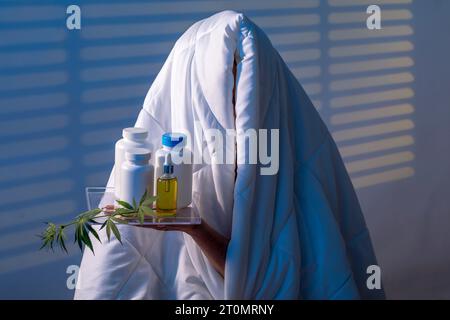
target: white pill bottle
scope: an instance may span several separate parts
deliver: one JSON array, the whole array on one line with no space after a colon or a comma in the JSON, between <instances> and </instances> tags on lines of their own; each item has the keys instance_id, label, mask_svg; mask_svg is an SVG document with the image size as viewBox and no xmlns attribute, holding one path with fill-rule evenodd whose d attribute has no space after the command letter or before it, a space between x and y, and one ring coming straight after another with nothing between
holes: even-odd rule
<instances>
[{"instance_id":1,"label":"white pill bottle","mask_svg":"<svg viewBox=\"0 0 450 320\"><path fill-rule=\"evenodd\" d=\"M148 131L144 128L132 127L124 128L122 132L122 139L118 140L115 145L115 161L114 178L115 198L122 199L121 188L122 183L121 180L121 167L125 159L125 154L127 150L132 149L139 148L143 148L148 150L152 150L152 146L147 140L148 135Z\"/></svg>"},{"instance_id":2,"label":"white pill bottle","mask_svg":"<svg viewBox=\"0 0 450 320\"><path fill-rule=\"evenodd\" d=\"M181 133L169 132L162 135L162 147L156 151L154 158L155 158L154 165L155 163L154 185L153 189L156 193L156 182L163 174L164 161L167 153L171 153L171 156L174 168L173 173L178 182L177 203L177 208L183 208L189 206L192 201L192 153L190 149L186 147L186 142L187 136Z\"/></svg>"},{"instance_id":3,"label":"white pill bottle","mask_svg":"<svg viewBox=\"0 0 450 320\"><path fill-rule=\"evenodd\" d=\"M149 195L153 194L153 178L154 172L153 167L149 162L151 155L151 151L143 148L130 148L125 153L125 160L122 164L120 169L121 175L121 196L120 200L127 201L130 205L134 203L138 204L146 190Z\"/></svg>"}]
</instances>

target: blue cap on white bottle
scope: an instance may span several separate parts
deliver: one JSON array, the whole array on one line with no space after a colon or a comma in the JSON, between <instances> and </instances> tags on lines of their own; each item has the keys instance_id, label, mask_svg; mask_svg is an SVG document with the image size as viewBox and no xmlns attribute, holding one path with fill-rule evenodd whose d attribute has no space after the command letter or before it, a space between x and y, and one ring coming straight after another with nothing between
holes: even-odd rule
<instances>
[{"instance_id":1,"label":"blue cap on white bottle","mask_svg":"<svg viewBox=\"0 0 450 320\"><path fill-rule=\"evenodd\" d=\"M162 135L162 145L167 147L172 148L181 143L182 145L180 146L184 146L186 142L186 135L179 133L171 132L167 132Z\"/></svg>"}]
</instances>

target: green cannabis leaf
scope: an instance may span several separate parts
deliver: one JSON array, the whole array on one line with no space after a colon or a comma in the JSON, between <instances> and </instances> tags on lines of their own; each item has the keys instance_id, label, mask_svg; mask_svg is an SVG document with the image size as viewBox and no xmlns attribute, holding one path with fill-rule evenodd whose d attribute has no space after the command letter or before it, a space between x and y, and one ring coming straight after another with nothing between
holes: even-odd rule
<instances>
[{"instance_id":1,"label":"green cannabis leaf","mask_svg":"<svg viewBox=\"0 0 450 320\"><path fill-rule=\"evenodd\" d=\"M127 202L120 200L116 200L117 202L118 203L127 209L133 210L135 208L132 205Z\"/></svg>"},{"instance_id":2,"label":"green cannabis leaf","mask_svg":"<svg viewBox=\"0 0 450 320\"><path fill-rule=\"evenodd\" d=\"M121 244L122 242L121 236L116 224L127 224L129 219L138 219L142 225L146 216L150 216L154 214L152 206L157 197L148 195L147 189L140 200L138 206L134 198L132 204L122 200L115 200L121 207L116 207L112 210L107 211L106 208L98 208L80 213L73 221L66 224L58 225L50 222L46 222L47 228L38 236L42 242L40 249L44 248L54 250L54 245L57 244L61 250L67 253L65 229L74 225L74 243L77 243L81 251L84 245L94 253L92 241L89 235L92 235L101 243L100 237L93 226L101 224L95 219L105 218L99 230L106 228L106 233L109 242L111 238L112 233Z\"/></svg>"}]
</instances>

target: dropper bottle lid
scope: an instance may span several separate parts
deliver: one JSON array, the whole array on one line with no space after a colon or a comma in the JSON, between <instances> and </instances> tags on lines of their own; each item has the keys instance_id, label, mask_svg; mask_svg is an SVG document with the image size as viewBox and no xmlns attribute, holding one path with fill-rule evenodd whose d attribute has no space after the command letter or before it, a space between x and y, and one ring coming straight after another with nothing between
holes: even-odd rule
<instances>
[{"instance_id":1,"label":"dropper bottle lid","mask_svg":"<svg viewBox=\"0 0 450 320\"><path fill-rule=\"evenodd\" d=\"M171 158L171 154L169 153L168 152L165 156L165 160L163 168L163 173L166 174L173 174L173 171L174 167Z\"/></svg>"}]
</instances>

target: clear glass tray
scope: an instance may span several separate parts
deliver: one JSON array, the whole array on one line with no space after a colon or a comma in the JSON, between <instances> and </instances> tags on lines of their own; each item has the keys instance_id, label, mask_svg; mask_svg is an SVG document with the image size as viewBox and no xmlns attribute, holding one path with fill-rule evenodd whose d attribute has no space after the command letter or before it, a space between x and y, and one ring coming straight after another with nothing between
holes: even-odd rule
<instances>
[{"instance_id":1,"label":"clear glass tray","mask_svg":"<svg viewBox=\"0 0 450 320\"><path fill-rule=\"evenodd\" d=\"M158 216L146 217L144 225L196 225L201 224L201 219L197 212L191 207L178 209L175 216ZM86 195L88 210L91 210L95 208L102 208L108 205L113 205L117 206L116 199L114 192L114 188L96 187L86 187ZM128 219L128 225L142 225L137 219Z\"/></svg>"}]
</instances>

